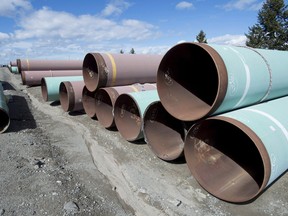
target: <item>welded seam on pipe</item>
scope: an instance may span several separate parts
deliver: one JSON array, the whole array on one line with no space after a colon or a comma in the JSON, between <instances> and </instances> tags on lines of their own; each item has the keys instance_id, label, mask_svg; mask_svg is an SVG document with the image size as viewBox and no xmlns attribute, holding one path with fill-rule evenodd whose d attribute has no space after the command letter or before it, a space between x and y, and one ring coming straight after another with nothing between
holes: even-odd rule
<instances>
[{"instance_id":1,"label":"welded seam on pipe","mask_svg":"<svg viewBox=\"0 0 288 216\"><path fill-rule=\"evenodd\" d=\"M243 46L246 48L251 50L255 52L263 59L267 66L269 73L269 84L266 92L262 99L259 101L262 102L267 98L271 91L272 87L272 71L270 66L268 62L262 54L256 50L246 46Z\"/></svg>"},{"instance_id":2,"label":"welded seam on pipe","mask_svg":"<svg viewBox=\"0 0 288 216\"><path fill-rule=\"evenodd\" d=\"M232 51L236 53L242 62L244 66L245 70L246 78L246 83L245 87L244 92L241 97L240 99L234 107L235 108L236 108L240 105L247 95L248 91L250 87L251 79L250 71L249 67L246 63L244 58L243 55L241 55L238 51L231 47L229 47Z\"/></svg>"},{"instance_id":3,"label":"welded seam on pipe","mask_svg":"<svg viewBox=\"0 0 288 216\"><path fill-rule=\"evenodd\" d=\"M117 72L116 65L115 61L113 57L110 53L106 53L106 54L109 58L111 62L112 66L112 81L111 85L114 86L116 81Z\"/></svg>"}]
</instances>

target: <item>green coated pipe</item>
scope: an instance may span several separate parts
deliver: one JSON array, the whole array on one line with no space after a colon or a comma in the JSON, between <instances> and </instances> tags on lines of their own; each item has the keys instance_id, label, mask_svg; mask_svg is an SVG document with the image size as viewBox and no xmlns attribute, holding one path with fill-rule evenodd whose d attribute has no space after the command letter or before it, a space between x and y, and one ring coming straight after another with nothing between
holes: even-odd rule
<instances>
[{"instance_id":1,"label":"green coated pipe","mask_svg":"<svg viewBox=\"0 0 288 216\"><path fill-rule=\"evenodd\" d=\"M8 109L7 101L6 96L5 98L3 87L1 81L0 82L0 133L1 133L5 132L8 128L10 124L9 107Z\"/></svg>"},{"instance_id":2,"label":"green coated pipe","mask_svg":"<svg viewBox=\"0 0 288 216\"><path fill-rule=\"evenodd\" d=\"M17 74L19 73L18 68L17 66L11 66L11 72Z\"/></svg>"},{"instance_id":3,"label":"green coated pipe","mask_svg":"<svg viewBox=\"0 0 288 216\"><path fill-rule=\"evenodd\" d=\"M144 138L143 129L143 115L148 106L153 102L159 101L158 93L156 89L151 90L136 92L132 92L120 94L117 98L115 102L113 111L114 115L114 119L116 127L122 136L128 141L136 141Z\"/></svg>"},{"instance_id":4,"label":"green coated pipe","mask_svg":"<svg viewBox=\"0 0 288 216\"><path fill-rule=\"evenodd\" d=\"M43 77L41 80L41 90L44 101L56 101L60 100L59 88L61 83L61 82L68 81L78 81L83 80L83 76L64 76L60 77Z\"/></svg>"},{"instance_id":5,"label":"green coated pipe","mask_svg":"<svg viewBox=\"0 0 288 216\"><path fill-rule=\"evenodd\" d=\"M207 118L194 124L189 130L186 137L184 150L186 161L191 172L196 179L208 192L221 199L226 201L239 203L252 201L258 197L260 193L284 173L288 167L288 96L229 112L216 116Z\"/></svg>"},{"instance_id":6,"label":"green coated pipe","mask_svg":"<svg viewBox=\"0 0 288 216\"><path fill-rule=\"evenodd\" d=\"M157 76L157 87L160 99L166 110L172 115L179 119L186 121L192 121L201 119L210 115L214 115L241 108L280 97L288 95L288 51L257 49L246 47L233 46L186 42L174 46L164 55L159 66Z\"/></svg>"}]
</instances>

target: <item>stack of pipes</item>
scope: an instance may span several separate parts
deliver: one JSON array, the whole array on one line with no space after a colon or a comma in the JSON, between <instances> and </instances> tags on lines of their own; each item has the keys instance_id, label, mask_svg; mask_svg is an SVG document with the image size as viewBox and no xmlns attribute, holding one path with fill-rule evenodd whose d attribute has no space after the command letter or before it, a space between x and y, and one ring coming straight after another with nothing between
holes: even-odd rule
<instances>
[{"instance_id":1,"label":"stack of pipes","mask_svg":"<svg viewBox=\"0 0 288 216\"><path fill-rule=\"evenodd\" d=\"M83 61L83 75L85 86L83 92L83 106L85 111L90 117L94 117L106 128L116 127L119 131L119 126L117 126L114 120L115 115L114 108L116 102L120 96L134 92L145 94L153 94L157 91L156 88L157 70L163 55L153 54L138 54L134 55L130 54L95 53L94 53L87 53ZM137 107L141 106L141 101L134 101L137 103ZM134 113L130 113L131 115L135 115ZM153 93L150 90L156 91Z\"/></svg>"},{"instance_id":2,"label":"stack of pipes","mask_svg":"<svg viewBox=\"0 0 288 216\"><path fill-rule=\"evenodd\" d=\"M16 60L18 71L21 75L23 85L33 86L37 86L41 85L41 81L44 77L77 76L82 76L82 66L83 60L62 60L56 59L58 60L46 59L18 59Z\"/></svg>"},{"instance_id":3,"label":"stack of pipes","mask_svg":"<svg viewBox=\"0 0 288 216\"><path fill-rule=\"evenodd\" d=\"M0 133L2 133L6 131L9 127L10 123L9 109L7 103L7 99L5 95L4 96L4 91L1 80L0 82Z\"/></svg>"},{"instance_id":4,"label":"stack of pipes","mask_svg":"<svg viewBox=\"0 0 288 216\"><path fill-rule=\"evenodd\" d=\"M147 124L154 123L154 130L158 126L155 122L163 109L177 120L191 123L184 139L184 155L191 173L203 188L216 197L229 202L241 203L248 202L256 198L281 175L287 170L288 164L287 154L288 150L288 87L288 75L287 71L288 65L288 52L275 50L255 49L247 47L193 43L186 43L176 44L164 56L159 66L157 74L157 89L160 100L163 107L151 109L147 114ZM171 154L177 148L183 148L175 141L175 146L171 148L170 144L165 148L161 142L154 142L151 149L158 155ZM167 152L169 148L172 152Z\"/></svg>"}]
</instances>

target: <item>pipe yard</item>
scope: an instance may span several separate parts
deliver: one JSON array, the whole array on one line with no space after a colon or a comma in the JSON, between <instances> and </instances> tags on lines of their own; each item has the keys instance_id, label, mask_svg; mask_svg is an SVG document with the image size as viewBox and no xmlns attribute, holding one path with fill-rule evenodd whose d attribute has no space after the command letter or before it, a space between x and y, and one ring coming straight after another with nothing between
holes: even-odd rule
<instances>
[{"instance_id":1,"label":"pipe yard","mask_svg":"<svg viewBox=\"0 0 288 216\"><path fill-rule=\"evenodd\" d=\"M14 124L19 124L8 110L13 107L13 96L9 95L7 84L27 95L33 108L47 117L50 125L46 131L53 141L53 133L60 133L55 128L61 128L61 124L71 127L69 132L62 129L61 139L63 143L71 142L71 146L80 145L88 151L95 169L105 177L102 183L98 178L99 187L108 183L111 187L103 192L109 194L115 212L108 215L212 215L251 215L288 215L287 203L288 195L285 191L288 185L287 167L288 139L288 51L256 49L245 47L184 42L171 47L164 55L95 53L87 53L82 60L54 60L18 59L11 61L8 67L0 69L0 137L10 133L9 139L13 138ZM78 215L91 215L84 211L79 198ZM68 143L64 147L57 141L57 146L64 151L70 152ZM83 157L79 151L75 158L81 161ZM99 196L97 190L90 190L91 195ZM84 184L93 180L85 177ZM81 172L85 172L85 164L83 164ZM91 216L100 212L92 211ZM79 137L73 141L72 135ZM92 186L88 183L87 188Z\"/></svg>"}]
</instances>

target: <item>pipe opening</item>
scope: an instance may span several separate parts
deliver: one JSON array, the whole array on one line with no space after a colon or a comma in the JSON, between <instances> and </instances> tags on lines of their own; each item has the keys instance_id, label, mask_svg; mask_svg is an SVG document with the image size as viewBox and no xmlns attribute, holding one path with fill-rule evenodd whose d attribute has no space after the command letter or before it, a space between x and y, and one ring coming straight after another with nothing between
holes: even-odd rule
<instances>
[{"instance_id":1,"label":"pipe opening","mask_svg":"<svg viewBox=\"0 0 288 216\"><path fill-rule=\"evenodd\" d=\"M44 100L44 101L48 101L48 95L47 86L45 78L42 78L41 81L41 88L42 96Z\"/></svg>"},{"instance_id":2,"label":"pipe opening","mask_svg":"<svg viewBox=\"0 0 288 216\"><path fill-rule=\"evenodd\" d=\"M142 122L141 116L136 102L134 101L132 97L126 94L121 94L116 100L114 107L114 117L116 126L121 135L128 141L135 141L140 133L141 132Z\"/></svg>"},{"instance_id":3,"label":"pipe opening","mask_svg":"<svg viewBox=\"0 0 288 216\"><path fill-rule=\"evenodd\" d=\"M10 118L8 114L4 109L3 111L0 107L0 133L4 132L9 126L10 122Z\"/></svg>"},{"instance_id":4,"label":"pipe opening","mask_svg":"<svg viewBox=\"0 0 288 216\"><path fill-rule=\"evenodd\" d=\"M82 92L82 102L85 113L91 118L96 117L95 102L95 92L92 92L87 89L85 85Z\"/></svg>"},{"instance_id":5,"label":"pipe opening","mask_svg":"<svg viewBox=\"0 0 288 216\"><path fill-rule=\"evenodd\" d=\"M73 88L70 82L61 82L59 88L59 97L61 106L63 109L63 110L67 112L73 110L74 105L75 103L74 98L74 93Z\"/></svg>"},{"instance_id":6,"label":"pipe opening","mask_svg":"<svg viewBox=\"0 0 288 216\"><path fill-rule=\"evenodd\" d=\"M167 161L171 161L184 156L183 152L184 148L184 143L185 133L184 124L179 120L170 115L164 108L161 102L157 101L149 106L145 112L144 116L143 125L143 129L145 140L152 151L156 155L160 158Z\"/></svg>"},{"instance_id":7,"label":"pipe opening","mask_svg":"<svg viewBox=\"0 0 288 216\"><path fill-rule=\"evenodd\" d=\"M97 117L99 122L106 128L108 128L114 126L113 104L113 103L109 94L109 90L102 89L98 89L100 90L97 90L95 95L96 101L96 106L95 108ZM111 91L115 92L112 90L111 90ZM116 91L115 94L117 94Z\"/></svg>"},{"instance_id":8,"label":"pipe opening","mask_svg":"<svg viewBox=\"0 0 288 216\"><path fill-rule=\"evenodd\" d=\"M166 110L172 115L184 121L193 121L203 117L209 113L210 113L214 105L219 92L218 92L220 80L219 79L218 73L222 73L227 71L218 71L219 65L216 64L221 64L220 68L225 68L224 63L218 54L213 49L206 45L201 45L198 43L182 43L184 44L179 44L171 48L163 57L158 69L157 78L157 87L159 94L159 96Z\"/></svg>"},{"instance_id":9,"label":"pipe opening","mask_svg":"<svg viewBox=\"0 0 288 216\"><path fill-rule=\"evenodd\" d=\"M260 191L260 190L267 181L265 160L262 156L267 153L263 147L261 150L262 143L260 139L246 127L242 124L242 128L230 123L216 119L203 120L198 124L191 127L186 137L184 150L187 163L190 170L200 184L209 192L219 198L231 202L244 202L253 199Z\"/></svg>"}]
</instances>

